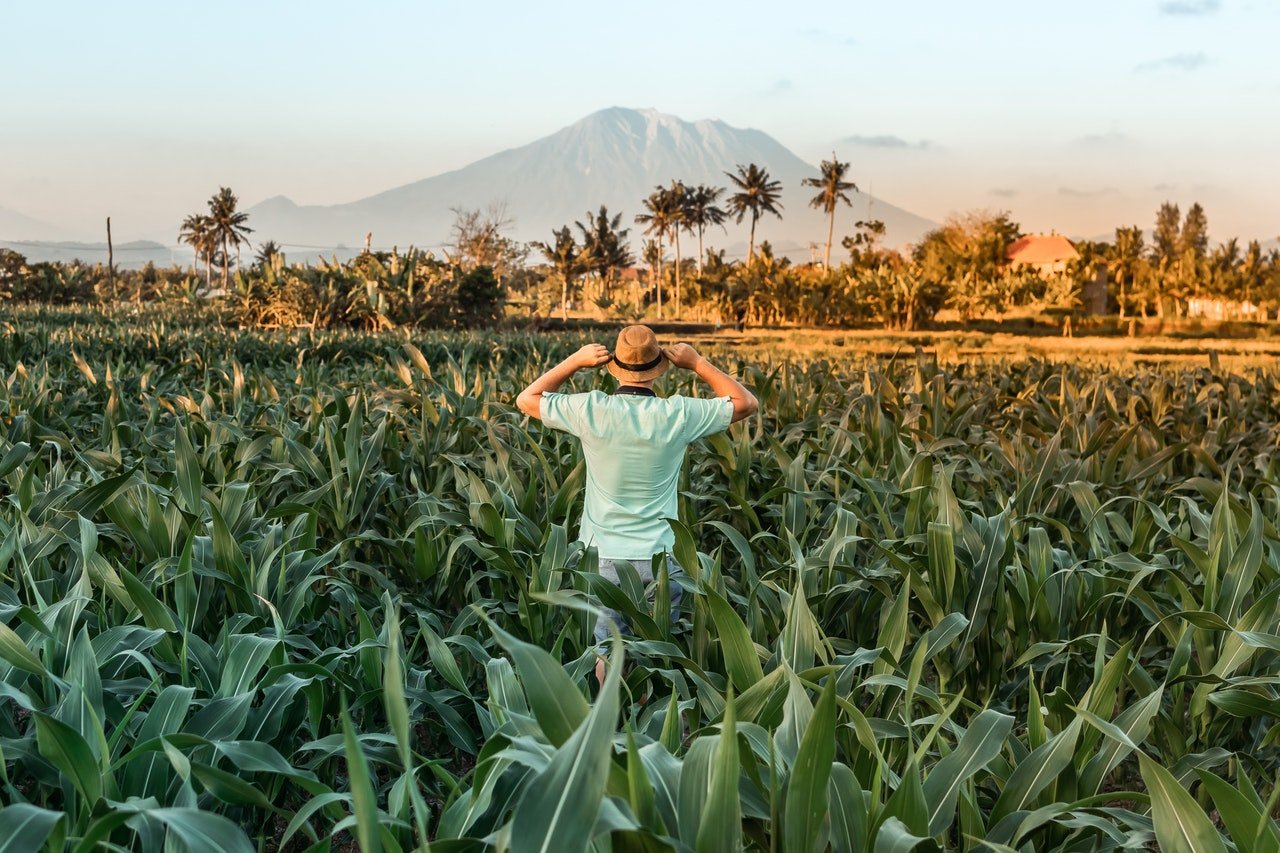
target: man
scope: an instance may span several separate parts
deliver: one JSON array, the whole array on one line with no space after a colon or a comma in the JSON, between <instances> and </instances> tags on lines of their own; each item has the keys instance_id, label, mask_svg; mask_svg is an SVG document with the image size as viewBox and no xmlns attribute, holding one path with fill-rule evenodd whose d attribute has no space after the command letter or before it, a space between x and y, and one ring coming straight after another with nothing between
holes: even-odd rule
<instances>
[{"instance_id":1,"label":"man","mask_svg":"<svg viewBox=\"0 0 1280 853\"><path fill-rule=\"evenodd\" d=\"M630 562L647 586L653 581L652 557L671 550L675 540L666 519L677 517L677 487L686 447L692 442L725 429L758 411L758 400L739 381L711 365L688 344L681 343L664 350L649 327L634 324L620 331L613 354L600 344L589 344L545 373L517 396L520 411L581 439L587 472L584 509L578 537L584 544L597 547L601 575L617 584L616 561ZM679 396L657 398L652 384L670 365L694 371L717 396L709 399ZM576 371L604 366L621 382L612 396L600 391L574 394L556 393ZM600 643L607 638L611 621L621 627L621 615L607 609L596 625L595 636ZM672 605L679 601L680 587L672 581ZM597 679L604 681L604 658L596 666Z\"/></svg>"}]
</instances>

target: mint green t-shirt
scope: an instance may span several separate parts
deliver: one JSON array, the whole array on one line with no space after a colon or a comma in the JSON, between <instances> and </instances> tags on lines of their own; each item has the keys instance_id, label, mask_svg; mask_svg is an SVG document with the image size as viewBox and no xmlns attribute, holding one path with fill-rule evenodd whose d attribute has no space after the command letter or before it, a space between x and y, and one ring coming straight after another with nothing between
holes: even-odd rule
<instances>
[{"instance_id":1,"label":"mint green t-shirt","mask_svg":"<svg viewBox=\"0 0 1280 853\"><path fill-rule=\"evenodd\" d=\"M674 538L666 519L678 517L677 488L685 450L692 441L728 429L734 408L729 397L706 399L680 396L662 397L615 395L596 391L575 394L545 393L541 396L540 417L545 425L571 434L581 439L586 465L585 504L578 537L587 546L595 546L603 559L645 560L674 546Z\"/></svg>"}]
</instances>

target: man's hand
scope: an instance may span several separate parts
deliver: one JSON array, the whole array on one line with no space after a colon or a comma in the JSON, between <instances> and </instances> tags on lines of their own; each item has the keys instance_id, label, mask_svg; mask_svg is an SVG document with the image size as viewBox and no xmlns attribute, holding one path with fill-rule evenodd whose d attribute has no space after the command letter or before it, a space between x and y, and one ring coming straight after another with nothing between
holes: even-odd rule
<instances>
[{"instance_id":1,"label":"man's hand","mask_svg":"<svg viewBox=\"0 0 1280 853\"><path fill-rule=\"evenodd\" d=\"M698 352L690 345L686 343L678 343L664 350L667 359L675 366L686 369L695 369L701 358Z\"/></svg>"},{"instance_id":2,"label":"man's hand","mask_svg":"<svg viewBox=\"0 0 1280 853\"><path fill-rule=\"evenodd\" d=\"M574 366L578 369L587 369L599 367L609 362L612 356L604 345L597 344L588 344L575 353L572 358Z\"/></svg>"}]
</instances>

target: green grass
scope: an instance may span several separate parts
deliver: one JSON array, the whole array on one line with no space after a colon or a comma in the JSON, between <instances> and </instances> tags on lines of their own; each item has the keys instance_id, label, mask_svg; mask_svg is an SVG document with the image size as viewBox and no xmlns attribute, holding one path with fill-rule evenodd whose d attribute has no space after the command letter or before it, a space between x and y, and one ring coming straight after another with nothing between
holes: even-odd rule
<instances>
[{"instance_id":1,"label":"green grass","mask_svg":"<svg viewBox=\"0 0 1280 853\"><path fill-rule=\"evenodd\" d=\"M23 310L0 326L0 849L319 849L354 842L366 849L663 850L1109 850L1159 843L1164 850L1280 850L1276 816L1280 693L1280 374L1188 368L1112 369L1013 359L939 366L926 352L873 361L790 362L783 353L742 362L726 344L715 351L757 390L762 414L692 449L683 480L677 554L689 577L682 619L670 625L663 605L628 614L639 635L613 645L614 676L597 692L590 636L595 557L569 542L584 480L575 442L524 420L510 404L521 386L584 339L496 334L225 333L199 316ZM691 390L690 377L669 377L668 390Z\"/></svg>"}]
</instances>

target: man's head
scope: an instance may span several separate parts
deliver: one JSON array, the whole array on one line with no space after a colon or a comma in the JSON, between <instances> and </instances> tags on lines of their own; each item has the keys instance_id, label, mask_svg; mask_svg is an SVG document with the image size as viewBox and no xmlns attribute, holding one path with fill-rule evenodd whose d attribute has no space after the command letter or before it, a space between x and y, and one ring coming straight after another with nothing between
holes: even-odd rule
<instances>
[{"instance_id":1,"label":"man's head","mask_svg":"<svg viewBox=\"0 0 1280 853\"><path fill-rule=\"evenodd\" d=\"M608 369L619 381L629 384L649 384L668 369L669 363L652 330L645 325L633 325L621 329Z\"/></svg>"}]
</instances>

